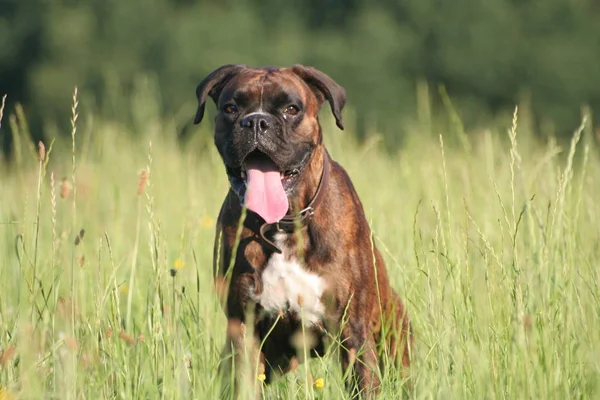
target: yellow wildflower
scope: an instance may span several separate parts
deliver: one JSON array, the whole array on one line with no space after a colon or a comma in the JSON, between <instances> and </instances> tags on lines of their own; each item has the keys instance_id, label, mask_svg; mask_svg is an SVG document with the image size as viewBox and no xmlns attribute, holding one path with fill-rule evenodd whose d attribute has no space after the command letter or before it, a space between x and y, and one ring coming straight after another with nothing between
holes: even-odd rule
<instances>
[{"instance_id":1,"label":"yellow wildflower","mask_svg":"<svg viewBox=\"0 0 600 400\"><path fill-rule=\"evenodd\" d=\"M202 217L201 222L201 226L205 228L209 228L212 227L214 222L212 217L206 215Z\"/></svg>"},{"instance_id":2,"label":"yellow wildflower","mask_svg":"<svg viewBox=\"0 0 600 400\"><path fill-rule=\"evenodd\" d=\"M325 384L324 378L319 378L315 380L314 384L317 389L321 389L324 388Z\"/></svg>"},{"instance_id":3,"label":"yellow wildflower","mask_svg":"<svg viewBox=\"0 0 600 400\"><path fill-rule=\"evenodd\" d=\"M4 388L0 387L0 400L12 400L15 398Z\"/></svg>"},{"instance_id":4,"label":"yellow wildflower","mask_svg":"<svg viewBox=\"0 0 600 400\"><path fill-rule=\"evenodd\" d=\"M178 258L174 262L174 268L178 270L182 268L183 268L184 264L182 260Z\"/></svg>"},{"instance_id":5,"label":"yellow wildflower","mask_svg":"<svg viewBox=\"0 0 600 400\"><path fill-rule=\"evenodd\" d=\"M258 373L257 379L262 382L264 382L266 379L266 375L263 373L259 374Z\"/></svg>"}]
</instances>

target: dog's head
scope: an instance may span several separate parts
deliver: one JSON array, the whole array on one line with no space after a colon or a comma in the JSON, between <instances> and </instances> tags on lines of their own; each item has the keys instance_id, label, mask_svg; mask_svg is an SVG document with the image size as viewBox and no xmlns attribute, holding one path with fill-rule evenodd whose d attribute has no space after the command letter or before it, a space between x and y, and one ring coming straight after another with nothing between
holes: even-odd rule
<instances>
[{"instance_id":1,"label":"dog's head","mask_svg":"<svg viewBox=\"0 0 600 400\"><path fill-rule=\"evenodd\" d=\"M318 114L324 102L329 102L338 127L343 130L342 109L345 103L345 91L328 76L315 68L298 65L288 68L250 68L244 65L224 65L208 75L197 87L198 109L194 123L199 124L203 118L207 96L211 97L217 106L214 142L224 162L231 186L245 205L260 215L269 223L279 221L289 209L288 196L292 196L314 149L322 143L322 134L318 119Z\"/></svg>"}]
</instances>

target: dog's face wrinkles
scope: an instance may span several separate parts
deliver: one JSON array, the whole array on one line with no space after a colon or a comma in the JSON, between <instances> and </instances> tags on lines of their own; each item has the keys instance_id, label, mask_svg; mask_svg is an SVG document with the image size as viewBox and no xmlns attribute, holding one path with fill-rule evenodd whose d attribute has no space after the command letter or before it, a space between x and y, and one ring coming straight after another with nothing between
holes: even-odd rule
<instances>
[{"instance_id":1,"label":"dog's face wrinkles","mask_svg":"<svg viewBox=\"0 0 600 400\"><path fill-rule=\"evenodd\" d=\"M289 311L295 313L298 320L302 317L305 325L317 324L323 320L325 315L325 307L322 301L322 297L326 286L325 280L317 274L308 271L293 257L287 257L293 249L283 246L285 234L279 233L275 235L275 242L284 250L282 254L273 253L262 273L262 290L260 294L251 293L252 300L261 305L266 312L274 316L283 311Z\"/></svg>"},{"instance_id":2,"label":"dog's face wrinkles","mask_svg":"<svg viewBox=\"0 0 600 400\"><path fill-rule=\"evenodd\" d=\"M249 184L251 172L262 171L259 181L269 178L267 189L274 187L277 175L277 193L269 199L272 205L279 201L281 196L292 197L313 152L322 142L321 128L318 121L318 114L324 102L329 102L338 127L343 130L341 111L345 103L345 91L327 75L311 67L296 65L289 68L266 67L262 68L250 68L244 65L230 65L217 68L197 86L198 108L194 123L200 123L204 115L206 98L210 96L217 106L214 142L224 162L232 189L243 203ZM271 209L273 216L280 216L284 202L280 202L278 206ZM267 204L261 204L265 209Z\"/></svg>"}]
</instances>

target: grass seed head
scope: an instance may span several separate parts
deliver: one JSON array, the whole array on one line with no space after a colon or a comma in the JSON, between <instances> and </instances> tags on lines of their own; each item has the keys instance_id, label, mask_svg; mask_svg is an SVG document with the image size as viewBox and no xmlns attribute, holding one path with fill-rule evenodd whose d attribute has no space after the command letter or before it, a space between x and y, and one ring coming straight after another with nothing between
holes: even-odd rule
<instances>
[{"instance_id":1,"label":"grass seed head","mask_svg":"<svg viewBox=\"0 0 600 400\"><path fill-rule=\"evenodd\" d=\"M83 230L82 228L78 234L75 239L74 244L76 246L80 244L84 236L85 232L84 228Z\"/></svg>"},{"instance_id":2,"label":"grass seed head","mask_svg":"<svg viewBox=\"0 0 600 400\"><path fill-rule=\"evenodd\" d=\"M135 339L129 334L125 331L121 331L119 334L119 338L125 342L129 345L134 345L135 343Z\"/></svg>"},{"instance_id":3,"label":"grass seed head","mask_svg":"<svg viewBox=\"0 0 600 400\"><path fill-rule=\"evenodd\" d=\"M66 177L62 179L60 190L60 197L64 199L68 197L72 190L72 184Z\"/></svg>"},{"instance_id":4,"label":"grass seed head","mask_svg":"<svg viewBox=\"0 0 600 400\"><path fill-rule=\"evenodd\" d=\"M46 157L46 150L45 146L42 141L39 141L38 146L38 150L39 160L40 162L44 162Z\"/></svg>"},{"instance_id":5,"label":"grass seed head","mask_svg":"<svg viewBox=\"0 0 600 400\"><path fill-rule=\"evenodd\" d=\"M139 177L137 193L138 195L142 195L144 192L148 179L148 173L147 169L145 169L140 172Z\"/></svg>"},{"instance_id":6,"label":"grass seed head","mask_svg":"<svg viewBox=\"0 0 600 400\"><path fill-rule=\"evenodd\" d=\"M2 367L6 367L16 354L16 347L10 344L7 348L0 352L0 366Z\"/></svg>"}]
</instances>

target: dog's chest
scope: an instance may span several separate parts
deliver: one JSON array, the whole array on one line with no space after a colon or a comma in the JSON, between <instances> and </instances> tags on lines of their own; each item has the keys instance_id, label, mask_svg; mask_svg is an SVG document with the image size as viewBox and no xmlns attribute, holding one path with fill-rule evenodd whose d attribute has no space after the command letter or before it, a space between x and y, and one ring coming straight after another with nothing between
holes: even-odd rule
<instances>
[{"instance_id":1,"label":"dog's chest","mask_svg":"<svg viewBox=\"0 0 600 400\"><path fill-rule=\"evenodd\" d=\"M253 300L262 306L264 310L271 314L276 314L282 311L293 312L298 319L302 318L306 325L317 324L322 320L325 314L325 307L322 301L323 293L326 287L325 280L317 274L309 271L294 257L288 256L293 249L282 246L284 241L284 234L276 234L275 241L283 250L283 254L272 254L261 274L262 290L259 294L253 294Z\"/></svg>"}]
</instances>

